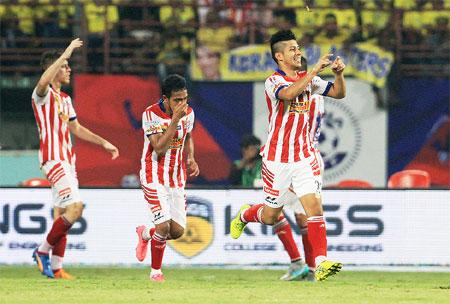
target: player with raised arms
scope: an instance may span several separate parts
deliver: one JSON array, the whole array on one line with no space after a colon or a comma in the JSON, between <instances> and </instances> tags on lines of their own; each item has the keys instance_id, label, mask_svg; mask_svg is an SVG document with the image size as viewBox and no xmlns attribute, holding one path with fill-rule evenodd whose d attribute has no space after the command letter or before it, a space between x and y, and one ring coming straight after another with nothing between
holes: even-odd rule
<instances>
[{"instance_id":1,"label":"player with raised arms","mask_svg":"<svg viewBox=\"0 0 450 304\"><path fill-rule=\"evenodd\" d=\"M326 231L321 198L322 183L320 165L309 136L309 123L310 99L312 95L318 94L339 99L345 97L346 90L343 72L346 66L339 57L331 61L332 54L327 54L321 57L318 62L310 72L299 72L302 54L294 34L289 30L282 30L272 36L270 42L272 56L279 68L270 76L266 79L265 88L266 101L269 109L269 125L268 138L262 152L263 161L262 174L264 184L263 189L266 197L264 204L244 205L230 224L231 237L239 238L248 222L259 222L263 224L272 225L278 222L284 205L283 196L292 188L306 212L308 234L316 267L315 272L315 278L320 281L324 280L340 271L343 265L339 262L332 261L327 258L327 246ZM335 77L334 82L328 82L316 76L322 71L330 65Z\"/></svg>"},{"instance_id":2,"label":"player with raised arms","mask_svg":"<svg viewBox=\"0 0 450 304\"><path fill-rule=\"evenodd\" d=\"M82 46L83 42L77 38L71 42L64 52L52 51L45 52L41 59L41 66L44 71L37 84L32 94L32 105L39 132L40 140L39 160L42 170L51 184L54 207L54 222L49 233L43 243L33 251L33 258L42 274L50 278L72 279L71 275L64 271L62 265L65 252L68 231L75 222L82 216L83 206L78 187L78 182L75 165L75 154L72 147L70 133L81 139L103 147L107 152L111 153L113 160L119 156L118 149L108 141L91 131L79 123L70 96L61 90L62 85L70 84L71 69L68 62L74 50ZM48 257L51 250L51 258Z\"/></svg>"}]
</instances>

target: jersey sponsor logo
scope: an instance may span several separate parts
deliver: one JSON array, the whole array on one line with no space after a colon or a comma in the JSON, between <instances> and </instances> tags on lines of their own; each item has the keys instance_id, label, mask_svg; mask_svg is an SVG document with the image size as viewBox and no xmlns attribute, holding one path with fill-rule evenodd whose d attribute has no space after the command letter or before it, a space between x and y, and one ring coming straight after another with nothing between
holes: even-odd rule
<instances>
[{"instance_id":1,"label":"jersey sponsor logo","mask_svg":"<svg viewBox=\"0 0 450 304\"><path fill-rule=\"evenodd\" d=\"M180 149L183 145L183 138L173 138L170 145L169 144L169 149Z\"/></svg>"},{"instance_id":2,"label":"jersey sponsor logo","mask_svg":"<svg viewBox=\"0 0 450 304\"><path fill-rule=\"evenodd\" d=\"M309 112L310 106L310 101L300 101L294 100L296 101L291 101L289 105L289 113L297 113L301 114Z\"/></svg>"},{"instance_id":3,"label":"jersey sponsor logo","mask_svg":"<svg viewBox=\"0 0 450 304\"><path fill-rule=\"evenodd\" d=\"M191 258L198 255L209 247L213 241L214 235L213 209L211 202L205 199L197 197L190 197L187 201L187 225L184 234L181 238L169 242L170 247L187 258Z\"/></svg>"},{"instance_id":4,"label":"jersey sponsor logo","mask_svg":"<svg viewBox=\"0 0 450 304\"><path fill-rule=\"evenodd\" d=\"M324 181L327 182L335 180L346 173L355 163L360 153L362 142L362 130L360 121L354 113L349 105L339 101L328 99L326 102L326 107L327 116L321 126L321 133L319 139L319 149L323 158L325 167L324 174Z\"/></svg>"},{"instance_id":5,"label":"jersey sponsor logo","mask_svg":"<svg viewBox=\"0 0 450 304\"><path fill-rule=\"evenodd\" d=\"M166 128L158 122L156 121L152 121L148 122L145 122L145 131L146 135L150 135L159 133L163 133Z\"/></svg>"},{"instance_id":6,"label":"jersey sponsor logo","mask_svg":"<svg viewBox=\"0 0 450 304\"><path fill-rule=\"evenodd\" d=\"M270 194L274 196L279 196L279 190L276 190L266 186L264 186L263 189L265 193Z\"/></svg>"}]
</instances>

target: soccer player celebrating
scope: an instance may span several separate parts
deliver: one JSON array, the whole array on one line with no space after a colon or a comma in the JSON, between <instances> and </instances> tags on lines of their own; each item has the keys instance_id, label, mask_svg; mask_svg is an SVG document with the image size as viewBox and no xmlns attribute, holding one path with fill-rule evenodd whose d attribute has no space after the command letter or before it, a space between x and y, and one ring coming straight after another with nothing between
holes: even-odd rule
<instances>
[{"instance_id":1,"label":"soccer player celebrating","mask_svg":"<svg viewBox=\"0 0 450 304\"><path fill-rule=\"evenodd\" d=\"M310 72L297 72L301 66L302 53L294 35L290 30L283 30L274 34L270 41L272 56L279 68L265 81L265 89L266 99L269 109L269 132L267 141L262 152L263 159L262 174L264 185L263 189L266 196L265 204L244 205L233 220L230 227L232 238L239 238L248 222L259 222L263 224L272 225L278 222L283 208L283 195L292 187L306 212L307 216L308 239L310 240L316 267L315 272L315 278L320 281L324 280L340 271L342 264L327 259L327 248L326 231L321 198L321 191L322 185L320 167L308 134L309 122L310 98L314 93L339 99L345 97L346 90L343 72L346 66L338 56L333 62L329 59L333 54L323 56ZM330 65L335 77L334 82L327 82L316 76Z\"/></svg>"},{"instance_id":2,"label":"soccer player celebrating","mask_svg":"<svg viewBox=\"0 0 450 304\"><path fill-rule=\"evenodd\" d=\"M151 248L151 265L150 280L157 282L164 282L164 277L161 271L162 261L167 239L177 239L183 235L186 224L186 197L184 188L186 180L186 167L184 161L183 151L185 146L187 154L186 162L190 176L198 176L199 169L194 157L194 145L191 133L194 122L194 112L188 105L188 95L185 79L178 75L170 75L162 82L162 98L155 104L147 108L143 113L142 124L144 132L144 146L141 161L140 179L143 192L150 209L154 228L147 227L143 225L137 227L138 243L136 250L136 256L139 261L143 261L146 257L149 239Z\"/></svg>"},{"instance_id":3,"label":"soccer player celebrating","mask_svg":"<svg viewBox=\"0 0 450 304\"><path fill-rule=\"evenodd\" d=\"M307 272L293 237L292 229L284 216L280 216L280 221L274 224L274 228L277 235L283 244L291 259L291 263L287 272L279 279L288 281L305 279L310 280L314 280L313 271L315 267L315 263L312 254L311 244L308 238L307 229L307 216L299 201L291 187L281 200L284 202L284 208L288 208L294 212L296 223L300 229L305 257L306 263L310 271ZM315 94L311 96L311 100L309 116L309 128L308 132L315 154L320 166L321 180L322 180L324 169L324 163L318 148L322 122L324 114L324 99L322 95ZM302 55L300 71L307 71L307 64L306 60Z\"/></svg>"},{"instance_id":4,"label":"soccer player celebrating","mask_svg":"<svg viewBox=\"0 0 450 304\"><path fill-rule=\"evenodd\" d=\"M41 167L51 184L54 207L54 222L51 229L43 243L33 251L33 258L42 274L50 278L69 279L73 277L62 269L62 265L67 239L68 232L72 225L82 216L83 204L80 197L75 166L75 155L72 147L70 133L82 139L101 146L112 155L112 159L117 158L119 154L118 149L108 141L90 131L79 123L69 95L61 91L61 86L69 84L71 71L68 61L74 50L82 46L83 42L77 38L70 43L63 53L52 51L42 54L41 65L44 71L32 94L32 104L40 136L40 145L39 156ZM53 251L50 260L49 251Z\"/></svg>"}]
</instances>

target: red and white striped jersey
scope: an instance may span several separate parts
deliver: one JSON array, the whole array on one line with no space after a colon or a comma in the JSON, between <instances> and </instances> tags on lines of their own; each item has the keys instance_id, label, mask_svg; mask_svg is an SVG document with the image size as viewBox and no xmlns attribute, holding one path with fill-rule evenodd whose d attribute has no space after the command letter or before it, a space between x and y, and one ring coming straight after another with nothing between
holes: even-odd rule
<instances>
[{"instance_id":1,"label":"red and white striped jersey","mask_svg":"<svg viewBox=\"0 0 450 304\"><path fill-rule=\"evenodd\" d=\"M154 150L148 137L157 134L164 133L171 121L171 117L165 112L162 100L159 102L148 107L144 112L142 118L142 125L144 132L144 143L143 152L141 160L141 170L140 174L141 182L146 183L158 183L173 188L179 188L184 187L186 180L186 169L183 155L183 151L186 135L192 131L194 123L194 113L191 107L188 107L187 115L182 118L178 124L176 133L172 139L169 148L163 156L159 156Z\"/></svg>"},{"instance_id":2,"label":"red and white striped jersey","mask_svg":"<svg viewBox=\"0 0 450 304\"><path fill-rule=\"evenodd\" d=\"M313 78L306 88L305 91L293 100L288 102L279 99L278 93L282 89L289 86L300 78L305 76L307 72L298 72L296 79L289 78L282 70L276 70L276 72L266 79L265 86L265 92L266 100L269 112L269 128L267 141L262 151L263 158L272 161L286 163L300 161L310 156L313 149L309 135L309 123L310 97L314 94L327 95L332 83L324 80L317 76Z\"/></svg>"},{"instance_id":3,"label":"red and white striped jersey","mask_svg":"<svg viewBox=\"0 0 450 304\"><path fill-rule=\"evenodd\" d=\"M324 115L324 96L316 94L311 97L310 111L309 114L309 122L310 132L309 130L310 140L314 149L318 149L320 133L321 131L321 127Z\"/></svg>"},{"instance_id":4,"label":"red and white striped jersey","mask_svg":"<svg viewBox=\"0 0 450 304\"><path fill-rule=\"evenodd\" d=\"M58 93L50 86L47 93L44 97L37 96L36 87L32 94L32 105L39 132L40 142L39 158L41 166L50 160L61 161L66 161L72 165L75 165L75 157L71 141L68 122L77 119L76 114L72 104L71 97L62 91Z\"/></svg>"}]
</instances>

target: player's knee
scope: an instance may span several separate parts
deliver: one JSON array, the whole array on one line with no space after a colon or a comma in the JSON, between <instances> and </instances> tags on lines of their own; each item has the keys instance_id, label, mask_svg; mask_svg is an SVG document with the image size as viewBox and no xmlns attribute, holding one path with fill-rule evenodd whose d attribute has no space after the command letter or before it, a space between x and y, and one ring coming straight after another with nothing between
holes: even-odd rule
<instances>
[{"instance_id":1,"label":"player's knee","mask_svg":"<svg viewBox=\"0 0 450 304\"><path fill-rule=\"evenodd\" d=\"M66 218L68 218L72 223L80 218L81 218L83 211L84 207L82 202L78 202L72 204L67 207L65 212L64 213Z\"/></svg>"},{"instance_id":2,"label":"player's knee","mask_svg":"<svg viewBox=\"0 0 450 304\"><path fill-rule=\"evenodd\" d=\"M315 216L322 216L323 214L323 209L321 205L317 205L319 206L311 206L308 211L308 217Z\"/></svg>"},{"instance_id":3,"label":"player's knee","mask_svg":"<svg viewBox=\"0 0 450 304\"><path fill-rule=\"evenodd\" d=\"M263 219L263 222L267 225L273 225L278 222L278 215L275 214L275 215L268 216Z\"/></svg>"},{"instance_id":4,"label":"player's knee","mask_svg":"<svg viewBox=\"0 0 450 304\"><path fill-rule=\"evenodd\" d=\"M157 224L155 227L155 232L159 235L165 237L169 235L170 230L170 226L168 222L164 222L166 223Z\"/></svg>"},{"instance_id":5,"label":"player's knee","mask_svg":"<svg viewBox=\"0 0 450 304\"><path fill-rule=\"evenodd\" d=\"M184 229L178 229L174 231L171 231L171 239L177 239L181 237L184 233Z\"/></svg>"}]
</instances>

